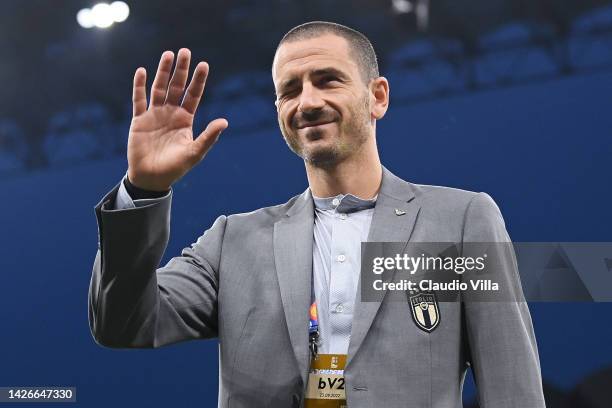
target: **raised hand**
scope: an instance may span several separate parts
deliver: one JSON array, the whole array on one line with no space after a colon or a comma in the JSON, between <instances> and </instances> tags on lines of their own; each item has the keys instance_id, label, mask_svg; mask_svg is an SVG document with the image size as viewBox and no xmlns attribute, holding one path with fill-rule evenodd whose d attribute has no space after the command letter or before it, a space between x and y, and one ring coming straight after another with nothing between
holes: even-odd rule
<instances>
[{"instance_id":1,"label":"raised hand","mask_svg":"<svg viewBox=\"0 0 612 408\"><path fill-rule=\"evenodd\" d=\"M189 49L179 49L176 66L170 79L174 57L172 51L167 51L162 54L157 72L151 88L150 102L147 110L146 85L146 70L142 67L137 69L134 76L133 97L133 116L130 127L127 152L128 156L128 177L131 183L139 188L155 191L166 191L202 159L218 138L220 134L228 125L227 120L218 118L210 122L202 133L194 140L192 127L195 113L203 93L209 70L207 62L201 62L196 66L190 83L186 90L191 54Z\"/></svg>"}]
</instances>

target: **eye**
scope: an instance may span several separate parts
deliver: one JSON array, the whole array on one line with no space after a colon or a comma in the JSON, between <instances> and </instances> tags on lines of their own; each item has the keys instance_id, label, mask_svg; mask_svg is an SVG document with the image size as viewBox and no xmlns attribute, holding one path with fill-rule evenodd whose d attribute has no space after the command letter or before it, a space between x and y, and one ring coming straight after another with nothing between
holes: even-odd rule
<instances>
[{"instance_id":1,"label":"eye","mask_svg":"<svg viewBox=\"0 0 612 408\"><path fill-rule=\"evenodd\" d=\"M337 77L332 75L328 75L328 76L323 77L322 81L326 83L331 82L337 82L339 81Z\"/></svg>"},{"instance_id":2,"label":"eye","mask_svg":"<svg viewBox=\"0 0 612 408\"><path fill-rule=\"evenodd\" d=\"M292 98L291 93L287 92L285 92L280 95L279 95L278 99L281 101L283 101Z\"/></svg>"},{"instance_id":3,"label":"eye","mask_svg":"<svg viewBox=\"0 0 612 408\"><path fill-rule=\"evenodd\" d=\"M299 89L297 88L286 88L279 93L278 98L279 99L284 99L289 98L293 96L297 93L299 93Z\"/></svg>"}]
</instances>

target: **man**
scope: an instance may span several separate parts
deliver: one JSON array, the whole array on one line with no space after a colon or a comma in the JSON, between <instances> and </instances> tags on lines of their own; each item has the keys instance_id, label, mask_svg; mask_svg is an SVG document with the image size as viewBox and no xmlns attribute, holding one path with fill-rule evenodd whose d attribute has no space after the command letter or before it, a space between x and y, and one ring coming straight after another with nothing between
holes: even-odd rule
<instances>
[{"instance_id":1,"label":"man","mask_svg":"<svg viewBox=\"0 0 612 408\"><path fill-rule=\"evenodd\" d=\"M197 241L158 270L168 239L172 185L200 161L229 124L223 119L213 120L195 140L191 128L209 68L204 62L197 65L182 102L190 59L189 50L180 49L172 78L173 53L163 53L147 105L144 68L137 69L134 80L134 114L129 135L127 177L96 206L100 238L90 289L90 327L98 343L111 347L156 347L184 340L218 337L220 345L219 407L347 406L352 407L460 407L463 378L470 363L474 369L481 407L544 407L537 348L526 303L439 303L435 320L425 324L414 318L409 301L391 301L389 295L374 303L359 300L360 241L386 242L508 242L502 216L489 195L440 187L416 185L403 181L381 166L376 145L376 122L384 117L389 101L389 83L379 75L373 47L364 35L336 23L312 22L294 28L282 38L274 58L272 70L280 129L290 149L303 158L310 187L284 204L244 214L221 216ZM517 274L506 276L516 284Z\"/></svg>"}]
</instances>

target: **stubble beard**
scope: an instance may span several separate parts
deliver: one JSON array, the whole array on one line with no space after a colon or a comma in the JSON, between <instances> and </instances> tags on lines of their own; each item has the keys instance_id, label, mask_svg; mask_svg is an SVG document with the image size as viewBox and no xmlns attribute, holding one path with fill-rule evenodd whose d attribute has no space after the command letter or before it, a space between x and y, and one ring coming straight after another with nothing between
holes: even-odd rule
<instances>
[{"instance_id":1,"label":"stubble beard","mask_svg":"<svg viewBox=\"0 0 612 408\"><path fill-rule=\"evenodd\" d=\"M324 168L328 168L333 167L350 157L361 149L367 140L369 135L370 115L368 94L366 94L359 104L353 106L349 109L350 121L346 122L339 131L339 135L348 135L348 141L346 137L337 136L328 144L322 147L318 146L312 149L306 149L296 133L289 133L283 123L279 120L279 127L288 146L294 153L300 157L307 163L315 167ZM306 130L310 133L306 137L310 140L318 139L323 136L323 131L315 128Z\"/></svg>"}]
</instances>

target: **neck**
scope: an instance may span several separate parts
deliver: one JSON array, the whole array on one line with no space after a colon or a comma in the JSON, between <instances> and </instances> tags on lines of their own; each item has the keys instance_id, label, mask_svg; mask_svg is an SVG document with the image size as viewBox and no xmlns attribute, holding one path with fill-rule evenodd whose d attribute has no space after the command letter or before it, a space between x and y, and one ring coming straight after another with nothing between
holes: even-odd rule
<instances>
[{"instance_id":1,"label":"neck","mask_svg":"<svg viewBox=\"0 0 612 408\"><path fill-rule=\"evenodd\" d=\"M382 179L382 169L374 137L371 141L364 143L363 148L352 156L330 166L316 166L307 162L305 163L308 181L312 194L318 197L329 197L341 194L351 194L360 198L367 199L371 199L378 193Z\"/></svg>"}]
</instances>

